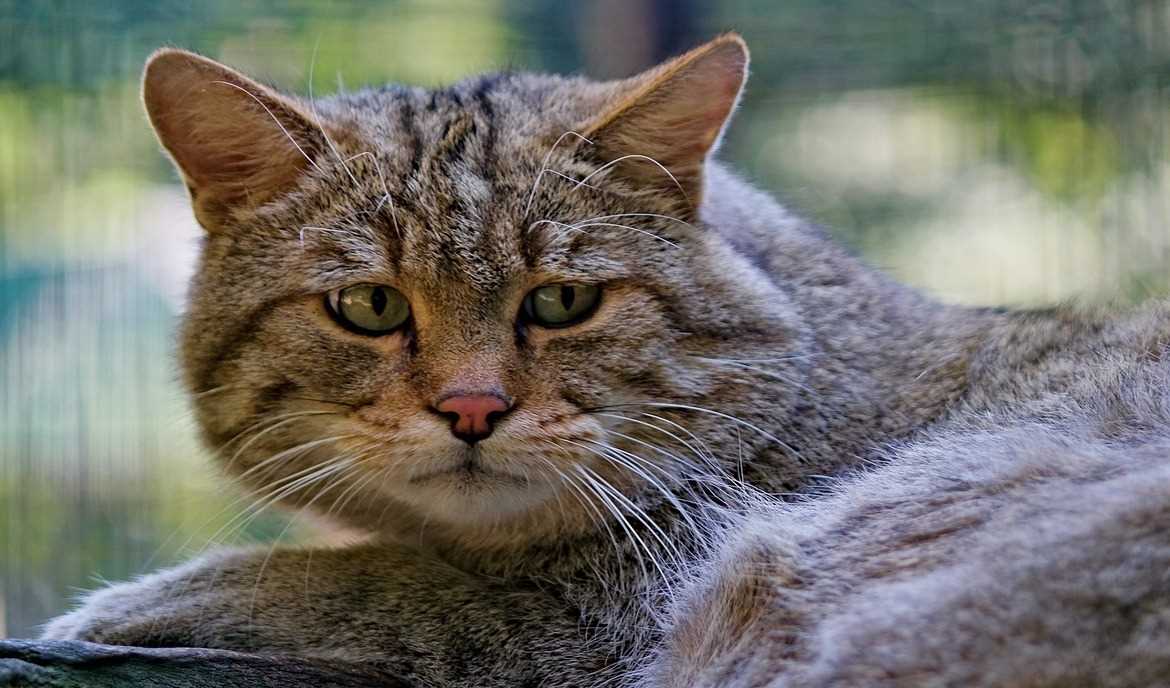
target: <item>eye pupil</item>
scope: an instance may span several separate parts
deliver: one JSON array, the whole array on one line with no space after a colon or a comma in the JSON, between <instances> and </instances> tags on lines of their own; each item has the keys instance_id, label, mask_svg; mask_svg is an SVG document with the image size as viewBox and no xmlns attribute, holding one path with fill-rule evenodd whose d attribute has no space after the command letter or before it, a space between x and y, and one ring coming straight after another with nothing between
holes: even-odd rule
<instances>
[{"instance_id":1,"label":"eye pupil","mask_svg":"<svg viewBox=\"0 0 1170 688\"><path fill-rule=\"evenodd\" d=\"M326 296L325 305L336 321L345 328L356 333L371 336L378 336L390 333L398 329L408 322L410 315L410 305L402 293L392 287L382 285L360 284L341 289Z\"/></svg>"},{"instance_id":2,"label":"eye pupil","mask_svg":"<svg viewBox=\"0 0 1170 688\"><path fill-rule=\"evenodd\" d=\"M549 328L565 327L578 323L590 317L598 305L601 291L599 287L594 285L575 285L556 284L535 288L524 298L523 313L533 324Z\"/></svg>"},{"instance_id":3,"label":"eye pupil","mask_svg":"<svg viewBox=\"0 0 1170 688\"><path fill-rule=\"evenodd\" d=\"M379 316L383 315L384 312L388 303L388 298L384 289L379 287L379 288L374 289L371 295L371 306L374 312Z\"/></svg>"}]
</instances>

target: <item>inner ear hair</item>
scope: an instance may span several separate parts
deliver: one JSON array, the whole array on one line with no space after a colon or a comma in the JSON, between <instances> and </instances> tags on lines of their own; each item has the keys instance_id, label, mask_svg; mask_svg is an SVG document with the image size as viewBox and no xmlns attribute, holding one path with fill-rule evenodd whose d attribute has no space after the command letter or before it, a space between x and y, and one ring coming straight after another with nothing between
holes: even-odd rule
<instances>
[{"instance_id":1,"label":"inner ear hair","mask_svg":"<svg viewBox=\"0 0 1170 688\"><path fill-rule=\"evenodd\" d=\"M617 173L640 185L668 192L681 193L688 206L697 207L702 197L702 168L708 156L715 150L736 105L746 79L749 57L746 43L736 34L725 34L685 54L636 76L614 84L614 103L585 126L583 135L595 143L591 149L603 164L613 164Z\"/></svg>"},{"instance_id":2,"label":"inner ear hair","mask_svg":"<svg viewBox=\"0 0 1170 688\"><path fill-rule=\"evenodd\" d=\"M143 78L143 103L160 142L174 161L190 191L197 219L209 231L215 231L238 209L256 207L293 186L305 169L318 166L315 161L324 149L324 134L297 102L213 60L186 51L163 48L147 61Z\"/></svg>"}]
</instances>

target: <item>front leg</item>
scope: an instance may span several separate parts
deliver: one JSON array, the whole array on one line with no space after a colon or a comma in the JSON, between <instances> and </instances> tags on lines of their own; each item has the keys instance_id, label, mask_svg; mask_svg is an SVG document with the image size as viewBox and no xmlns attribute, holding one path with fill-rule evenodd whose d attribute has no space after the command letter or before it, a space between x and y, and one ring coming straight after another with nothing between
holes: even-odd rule
<instances>
[{"instance_id":1,"label":"front leg","mask_svg":"<svg viewBox=\"0 0 1170 688\"><path fill-rule=\"evenodd\" d=\"M611 644L587 637L578 611L554 593L510 581L506 585L469 574L423 554L393 546L367 545L342 549L295 549L222 551L166 571L92 593L80 608L48 624L45 639L74 639L120 645L217 648L250 652L295 654L374 663L387 671L431 686L507 686L537 684L587 685L611 675L616 650Z\"/></svg>"}]
</instances>

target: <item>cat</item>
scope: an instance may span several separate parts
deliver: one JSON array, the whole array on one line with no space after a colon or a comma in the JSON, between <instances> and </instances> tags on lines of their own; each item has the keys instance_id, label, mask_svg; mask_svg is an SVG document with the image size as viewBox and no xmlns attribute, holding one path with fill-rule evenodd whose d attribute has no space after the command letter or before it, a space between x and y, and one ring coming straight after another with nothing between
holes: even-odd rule
<instances>
[{"instance_id":1,"label":"cat","mask_svg":"<svg viewBox=\"0 0 1170 688\"><path fill-rule=\"evenodd\" d=\"M368 662L415 686L1099 685L1154 685L1167 669L1168 474L1166 385L1170 314L1158 303L1128 314L1057 308L1024 312L942 305L876 272L712 158L744 87L749 60L743 39L729 33L640 75L612 82L524 73L481 75L441 90L389 87L312 100L286 96L210 59L175 49L159 50L145 66L143 98L150 121L189 189L194 212L206 235L181 334L181 361L204 441L262 508L278 503L370 533L363 543L324 548L222 549L171 569L90 593L77 609L49 623L43 637L156 647L204 647Z\"/></svg>"}]
</instances>

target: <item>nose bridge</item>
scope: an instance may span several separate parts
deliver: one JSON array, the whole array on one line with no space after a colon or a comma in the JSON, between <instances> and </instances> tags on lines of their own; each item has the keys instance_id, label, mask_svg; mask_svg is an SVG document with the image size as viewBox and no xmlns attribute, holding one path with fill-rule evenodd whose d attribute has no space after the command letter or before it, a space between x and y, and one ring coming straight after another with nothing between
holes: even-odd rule
<instances>
[{"instance_id":1,"label":"nose bridge","mask_svg":"<svg viewBox=\"0 0 1170 688\"><path fill-rule=\"evenodd\" d=\"M430 376L432 381L427 392L431 409L450 421L450 430L455 437L471 445L491 435L496 421L511 410L514 399L504 378L511 344L495 332L499 327L484 326L486 331L477 332L468 327L448 327L433 343L436 350L430 361Z\"/></svg>"},{"instance_id":2,"label":"nose bridge","mask_svg":"<svg viewBox=\"0 0 1170 688\"><path fill-rule=\"evenodd\" d=\"M420 319L415 366L417 393L430 410L450 423L450 431L457 438L472 446L491 435L495 425L510 412L524 392L518 388L523 379L512 320L505 311L508 307L501 295L506 290L457 289L448 284L442 302L433 304L424 318Z\"/></svg>"},{"instance_id":3,"label":"nose bridge","mask_svg":"<svg viewBox=\"0 0 1170 688\"><path fill-rule=\"evenodd\" d=\"M432 405L449 396L487 394L505 398L510 396L504 377L512 362L514 345L508 325L463 308L436 322L424 333L420 333L419 362L426 372L426 390L420 390Z\"/></svg>"}]
</instances>

